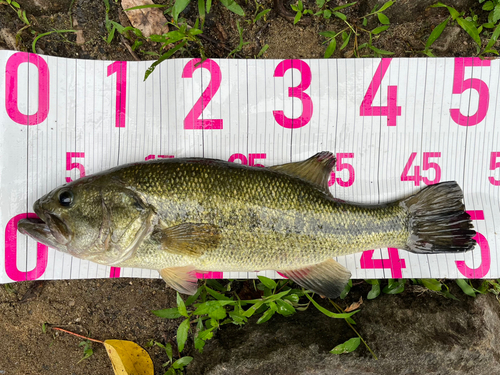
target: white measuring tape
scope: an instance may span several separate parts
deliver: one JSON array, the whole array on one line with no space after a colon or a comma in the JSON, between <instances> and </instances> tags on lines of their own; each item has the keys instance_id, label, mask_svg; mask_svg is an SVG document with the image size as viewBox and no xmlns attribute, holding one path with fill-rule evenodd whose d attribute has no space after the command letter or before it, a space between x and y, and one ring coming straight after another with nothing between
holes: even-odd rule
<instances>
[{"instance_id":1,"label":"white measuring tape","mask_svg":"<svg viewBox=\"0 0 500 375\"><path fill-rule=\"evenodd\" d=\"M151 62L90 61L51 57L12 51L0 51L0 223L1 229L0 282L42 279L71 279L117 277L160 277L156 271L105 267L58 252L17 233L17 221L31 214L34 201L57 186L77 178L130 162L160 158L196 156L215 158L256 166L267 166L306 159L319 151L328 150L337 154L337 167L330 180L330 188L335 197L352 202L379 203L402 198L427 185L455 179L464 190L466 206L474 221L478 244L474 251L464 254L417 255L395 249L378 249L336 259L352 271L352 278L500 278L498 250L500 246L500 129L495 123L499 116L500 61L474 58L298 60L218 60L180 59L165 61L144 83L143 76ZM229 278L254 278L255 272L213 272L204 277ZM262 276L279 277L274 271L262 271Z\"/></svg>"}]
</instances>

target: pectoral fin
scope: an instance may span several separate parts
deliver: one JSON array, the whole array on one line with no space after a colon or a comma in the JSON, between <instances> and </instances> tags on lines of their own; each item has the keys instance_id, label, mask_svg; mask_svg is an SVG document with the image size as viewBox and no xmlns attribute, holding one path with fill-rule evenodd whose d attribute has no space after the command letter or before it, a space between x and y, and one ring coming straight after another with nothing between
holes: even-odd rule
<instances>
[{"instance_id":1,"label":"pectoral fin","mask_svg":"<svg viewBox=\"0 0 500 375\"><path fill-rule=\"evenodd\" d=\"M173 227L158 226L153 233L152 236L160 242L164 250L174 254L194 256L201 256L205 251L216 248L220 241L220 230L215 226L210 224L188 223L184 223Z\"/></svg>"},{"instance_id":2,"label":"pectoral fin","mask_svg":"<svg viewBox=\"0 0 500 375\"><path fill-rule=\"evenodd\" d=\"M159 271L160 274L166 283L166 284L179 292L184 294L193 295L196 293L198 285L197 284L197 280L198 280L195 276L195 268L192 266L187 266L183 267L179 267L165 268Z\"/></svg>"},{"instance_id":3,"label":"pectoral fin","mask_svg":"<svg viewBox=\"0 0 500 375\"><path fill-rule=\"evenodd\" d=\"M289 270L279 270L283 275L292 280L303 287L328 298L337 298L343 291L351 276L350 271L334 260L330 258L324 262L299 269Z\"/></svg>"},{"instance_id":4,"label":"pectoral fin","mask_svg":"<svg viewBox=\"0 0 500 375\"><path fill-rule=\"evenodd\" d=\"M304 161L290 163L269 167L269 169L279 171L294 177L297 177L312 183L321 188L325 193L330 194L328 183L331 172L336 162L336 158L332 153L324 151L317 154Z\"/></svg>"}]
</instances>

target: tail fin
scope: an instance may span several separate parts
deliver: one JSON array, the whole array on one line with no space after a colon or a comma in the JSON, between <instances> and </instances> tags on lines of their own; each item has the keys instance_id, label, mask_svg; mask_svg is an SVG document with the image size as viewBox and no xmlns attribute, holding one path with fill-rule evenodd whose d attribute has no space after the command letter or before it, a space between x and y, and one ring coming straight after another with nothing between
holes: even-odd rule
<instances>
[{"instance_id":1,"label":"tail fin","mask_svg":"<svg viewBox=\"0 0 500 375\"><path fill-rule=\"evenodd\" d=\"M476 242L472 237L476 236L470 217L465 211L465 207L463 203L463 193L459 185L453 181L428 186L416 194L402 201L401 205L407 208L409 216L408 226L410 233L407 243L407 250L419 254L454 252L465 252L474 248Z\"/></svg>"}]
</instances>

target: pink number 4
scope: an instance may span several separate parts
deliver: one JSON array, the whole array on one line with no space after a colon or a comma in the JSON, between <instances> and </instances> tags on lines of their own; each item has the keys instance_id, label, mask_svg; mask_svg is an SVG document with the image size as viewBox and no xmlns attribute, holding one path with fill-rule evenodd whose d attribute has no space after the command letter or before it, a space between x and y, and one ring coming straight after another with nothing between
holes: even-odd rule
<instances>
[{"instance_id":1,"label":"pink number 4","mask_svg":"<svg viewBox=\"0 0 500 375\"><path fill-rule=\"evenodd\" d=\"M406 267L405 260L400 258L399 255L398 249L394 248L388 248L388 253L389 255L388 259L373 259L374 250L364 251L362 255L360 260L360 264L362 269L391 269L391 277L397 279L402 278L402 269Z\"/></svg>"},{"instance_id":2,"label":"pink number 4","mask_svg":"<svg viewBox=\"0 0 500 375\"><path fill-rule=\"evenodd\" d=\"M388 86L387 93L387 106L373 106L373 100L379 89L381 84L381 82L384 77L392 59L390 58L383 58L380 63L370 84L362 102L360 108L360 116L387 116L387 126L396 126L397 116L401 116L401 107L397 105L397 86Z\"/></svg>"}]
</instances>

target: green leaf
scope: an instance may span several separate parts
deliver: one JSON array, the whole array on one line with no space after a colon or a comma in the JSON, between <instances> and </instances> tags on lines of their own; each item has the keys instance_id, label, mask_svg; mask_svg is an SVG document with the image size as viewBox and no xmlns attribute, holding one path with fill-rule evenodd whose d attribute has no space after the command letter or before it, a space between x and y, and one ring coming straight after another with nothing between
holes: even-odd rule
<instances>
[{"instance_id":1,"label":"green leaf","mask_svg":"<svg viewBox=\"0 0 500 375\"><path fill-rule=\"evenodd\" d=\"M221 2L226 8L234 13L243 17L245 16L245 14L243 10L240 6L241 5L237 4L234 0L220 0Z\"/></svg>"},{"instance_id":2,"label":"green leaf","mask_svg":"<svg viewBox=\"0 0 500 375\"><path fill-rule=\"evenodd\" d=\"M228 300L219 300L215 301L207 301L203 303L201 303L196 306L197 308L193 313L193 315L200 315L209 314L213 312L226 305L232 305L236 304L236 301Z\"/></svg>"},{"instance_id":3,"label":"green leaf","mask_svg":"<svg viewBox=\"0 0 500 375\"><path fill-rule=\"evenodd\" d=\"M302 14L300 10L298 11L297 12L294 19L294 24L298 23L300 21Z\"/></svg>"},{"instance_id":4,"label":"green leaf","mask_svg":"<svg viewBox=\"0 0 500 375\"><path fill-rule=\"evenodd\" d=\"M163 374L165 375L176 375L176 370L172 367L171 367L167 370L168 371Z\"/></svg>"},{"instance_id":5,"label":"green leaf","mask_svg":"<svg viewBox=\"0 0 500 375\"><path fill-rule=\"evenodd\" d=\"M333 12L333 13L336 17L345 21L346 20L346 16L342 13L338 12Z\"/></svg>"},{"instance_id":6,"label":"green leaf","mask_svg":"<svg viewBox=\"0 0 500 375\"><path fill-rule=\"evenodd\" d=\"M277 285L275 281L271 279L264 276L258 276L258 279L262 282L260 283L264 284L267 288L272 289L276 288L276 284Z\"/></svg>"},{"instance_id":7,"label":"green leaf","mask_svg":"<svg viewBox=\"0 0 500 375\"><path fill-rule=\"evenodd\" d=\"M201 354L203 351L203 349L206 343L205 341L200 339L201 338L195 337L194 341L195 349L199 351Z\"/></svg>"},{"instance_id":8,"label":"green leaf","mask_svg":"<svg viewBox=\"0 0 500 375\"><path fill-rule=\"evenodd\" d=\"M285 316L289 316L295 313L296 311L294 307L290 304L281 300L277 300L276 302L277 306L277 312L282 315Z\"/></svg>"},{"instance_id":9,"label":"green leaf","mask_svg":"<svg viewBox=\"0 0 500 375\"><path fill-rule=\"evenodd\" d=\"M201 286L194 295L189 296L185 302L185 306L189 306L193 304L198 298L201 293L202 289Z\"/></svg>"},{"instance_id":10,"label":"green leaf","mask_svg":"<svg viewBox=\"0 0 500 375\"><path fill-rule=\"evenodd\" d=\"M256 303L248 309L242 314L245 317L251 317L264 303L264 301L260 301Z\"/></svg>"},{"instance_id":11,"label":"green leaf","mask_svg":"<svg viewBox=\"0 0 500 375\"><path fill-rule=\"evenodd\" d=\"M171 308L159 310L152 310L151 312L155 315L161 318L172 319L176 319L182 316L179 312L179 311L177 307L175 308Z\"/></svg>"},{"instance_id":12,"label":"green leaf","mask_svg":"<svg viewBox=\"0 0 500 375\"><path fill-rule=\"evenodd\" d=\"M193 359L193 357L187 356L183 357L182 357L174 362L172 365L172 367L176 369L180 369L188 365Z\"/></svg>"},{"instance_id":13,"label":"green leaf","mask_svg":"<svg viewBox=\"0 0 500 375\"><path fill-rule=\"evenodd\" d=\"M303 11L304 7L303 8L303 4L301 0L298 0L298 9L301 11Z\"/></svg>"},{"instance_id":14,"label":"green leaf","mask_svg":"<svg viewBox=\"0 0 500 375\"><path fill-rule=\"evenodd\" d=\"M216 291L211 289L206 286L205 287L206 291L214 298L217 300L232 300L231 298L224 295Z\"/></svg>"},{"instance_id":15,"label":"green leaf","mask_svg":"<svg viewBox=\"0 0 500 375\"><path fill-rule=\"evenodd\" d=\"M208 340L212 338L213 336L213 329L209 329L199 332L198 337L202 340Z\"/></svg>"},{"instance_id":16,"label":"green leaf","mask_svg":"<svg viewBox=\"0 0 500 375\"><path fill-rule=\"evenodd\" d=\"M387 25L383 25L385 26L381 26L376 28L371 31L372 34L377 35L386 30L391 26Z\"/></svg>"},{"instance_id":17,"label":"green leaf","mask_svg":"<svg viewBox=\"0 0 500 375\"><path fill-rule=\"evenodd\" d=\"M190 0L176 0L172 9L172 17L173 17L176 22L178 19L179 14L185 9L190 2Z\"/></svg>"},{"instance_id":18,"label":"green leaf","mask_svg":"<svg viewBox=\"0 0 500 375\"><path fill-rule=\"evenodd\" d=\"M487 2L483 4L482 9L486 11L490 11L493 10L494 6L493 2L491 1L487 1Z\"/></svg>"},{"instance_id":19,"label":"green leaf","mask_svg":"<svg viewBox=\"0 0 500 375\"><path fill-rule=\"evenodd\" d=\"M299 297L297 294L290 294L284 297L283 296L283 300L287 300L293 303L298 303L300 298Z\"/></svg>"},{"instance_id":20,"label":"green leaf","mask_svg":"<svg viewBox=\"0 0 500 375\"><path fill-rule=\"evenodd\" d=\"M263 323L267 321L274 315L275 311L275 310L270 308L264 312L262 316L258 319L257 324L259 324Z\"/></svg>"},{"instance_id":21,"label":"green leaf","mask_svg":"<svg viewBox=\"0 0 500 375\"><path fill-rule=\"evenodd\" d=\"M478 46L481 46L481 41L479 35L479 33L477 29L473 23L462 18L458 18L457 21L458 24L471 36Z\"/></svg>"},{"instance_id":22,"label":"green leaf","mask_svg":"<svg viewBox=\"0 0 500 375\"><path fill-rule=\"evenodd\" d=\"M434 28L434 29L431 33L426 43L425 48L426 49L430 48L433 43L437 40L444 30L448 23L450 19L448 17L447 19Z\"/></svg>"},{"instance_id":23,"label":"green leaf","mask_svg":"<svg viewBox=\"0 0 500 375\"><path fill-rule=\"evenodd\" d=\"M487 49L489 50L484 50L482 53L482 54L487 53L492 53L498 55L499 55L499 52L497 50L493 49Z\"/></svg>"},{"instance_id":24,"label":"green leaf","mask_svg":"<svg viewBox=\"0 0 500 375\"><path fill-rule=\"evenodd\" d=\"M385 10L394 4L394 2L393 1L389 1L383 4L383 6L376 12L381 12Z\"/></svg>"},{"instance_id":25,"label":"green leaf","mask_svg":"<svg viewBox=\"0 0 500 375\"><path fill-rule=\"evenodd\" d=\"M186 307L183 300L178 292L177 293L177 300L178 310L181 315L186 317L190 317L189 316L187 312Z\"/></svg>"},{"instance_id":26,"label":"green leaf","mask_svg":"<svg viewBox=\"0 0 500 375\"><path fill-rule=\"evenodd\" d=\"M219 320L223 320L227 315L226 311L224 307L220 307L220 308L216 310L209 313L208 312L209 317Z\"/></svg>"},{"instance_id":27,"label":"green leaf","mask_svg":"<svg viewBox=\"0 0 500 375\"><path fill-rule=\"evenodd\" d=\"M271 11L271 9L266 9L264 10L259 13L258 13L253 21L255 23L261 18L265 16L265 15Z\"/></svg>"},{"instance_id":28,"label":"green leaf","mask_svg":"<svg viewBox=\"0 0 500 375\"><path fill-rule=\"evenodd\" d=\"M381 291L379 282L376 284L372 284L372 287L370 291L367 296L367 299L374 299L379 296Z\"/></svg>"},{"instance_id":29,"label":"green leaf","mask_svg":"<svg viewBox=\"0 0 500 375\"><path fill-rule=\"evenodd\" d=\"M323 36L327 38L334 38L336 35L336 33L332 31L325 31L323 32L319 32L319 35Z\"/></svg>"},{"instance_id":30,"label":"green leaf","mask_svg":"<svg viewBox=\"0 0 500 375\"><path fill-rule=\"evenodd\" d=\"M386 294L398 294L404 291L405 280L403 279L389 279L389 284L382 290Z\"/></svg>"},{"instance_id":31,"label":"green leaf","mask_svg":"<svg viewBox=\"0 0 500 375\"><path fill-rule=\"evenodd\" d=\"M184 346L187 340L189 328L190 328L190 324L189 319L185 319L179 326L177 332L177 342L179 353L184 349Z\"/></svg>"},{"instance_id":32,"label":"green leaf","mask_svg":"<svg viewBox=\"0 0 500 375\"><path fill-rule=\"evenodd\" d=\"M316 0L316 5L320 8L322 8L324 6L325 2L325 0Z\"/></svg>"},{"instance_id":33,"label":"green leaf","mask_svg":"<svg viewBox=\"0 0 500 375\"><path fill-rule=\"evenodd\" d=\"M342 292L340 296L341 299L344 299L347 295L351 289L352 287L352 280L349 280L347 284Z\"/></svg>"},{"instance_id":34,"label":"green leaf","mask_svg":"<svg viewBox=\"0 0 500 375\"><path fill-rule=\"evenodd\" d=\"M333 8L332 11L337 11L351 6L356 4L356 2L354 2L346 4Z\"/></svg>"},{"instance_id":35,"label":"green leaf","mask_svg":"<svg viewBox=\"0 0 500 375\"><path fill-rule=\"evenodd\" d=\"M395 53L388 51L379 49L371 45L369 45L369 48L373 50L375 52L381 55L392 55ZM360 49L362 48L360 47L359 47Z\"/></svg>"},{"instance_id":36,"label":"green leaf","mask_svg":"<svg viewBox=\"0 0 500 375\"><path fill-rule=\"evenodd\" d=\"M11 5L13 5L15 8L20 9L20 6L17 2L13 1L12 0Z\"/></svg>"},{"instance_id":37,"label":"green leaf","mask_svg":"<svg viewBox=\"0 0 500 375\"><path fill-rule=\"evenodd\" d=\"M431 290L436 291L441 291L442 287L442 283L435 279L420 279L421 282L423 286Z\"/></svg>"},{"instance_id":38,"label":"green leaf","mask_svg":"<svg viewBox=\"0 0 500 375\"><path fill-rule=\"evenodd\" d=\"M325 19L329 19L330 18L332 14L330 10L327 9L323 11L323 16Z\"/></svg>"},{"instance_id":39,"label":"green leaf","mask_svg":"<svg viewBox=\"0 0 500 375\"><path fill-rule=\"evenodd\" d=\"M48 32L41 34L40 34L36 37L35 38L32 43L32 47L33 53L37 53L36 50L36 42L41 38L45 36L49 35L53 33L62 33L71 32L76 33L76 31L74 30L55 30L53 31Z\"/></svg>"},{"instance_id":40,"label":"green leaf","mask_svg":"<svg viewBox=\"0 0 500 375\"><path fill-rule=\"evenodd\" d=\"M500 3L497 3L497 4L493 10L493 13L492 20L495 24L500 18Z\"/></svg>"},{"instance_id":41,"label":"green leaf","mask_svg":"<svg viewBox=\"0 0 500 375\"><path fill-rule=\"evenodd\" d=\"M460 13L452 7L446 5L440 2L436 3L438 4L431 5L431 7L443 7L447 8L451 16L454 21L460 16Z\"/></svg>"},{"instance_id":42,"label":"green leaf","mask_svg":"<svg viewBox=\"0 0 500 375\"><path fill-rule=\"evenodd\" d=\"M462 290L465 294L470 296L472 297L476 297L476 292L475 294L474 290L470 284L464 279L457 279L456 282L457 284Z\"/></svg>"},{"instance_id":43,"label":"green leaf","mask_svg":"<svg viewBox=\"0 0 500 375\"><path fill-rule=\"evenodd\" d=\"M267 45L266 43L261 49L257 55L256 57L259 58L266 52L269 47L268 43Z\"/></svg>"},{"instance_id":44,"label":"green leaf","mask_svg":"<svg viewBox=\"0 0 500 375\"><path fill-rule=\"evenodd\" d=\"M205 18L206 14L205 4L205 0L198 0L198 11L201 19L203 20Z\"/></svg>"},{"instance_id":45,"label":"green leaf","mask_svg":"<svg viewBox=\"0 0 500 375\"><path fill-rule=\"evenodd\" d=\"M165 346L165 351L170 361L171 363L173 359L173 354L172 345L169 343L168 342Z\"/></svg>"},{"instance_id":46,"label":"green leaf","mask_svg":"<svg viewBox=\"0 0 500 375\"><path fill-rule=\"evenodd\" d=\"M144 80L146 80L149 76L155 69L157 65L158 65L165 60L169 58L179 50L185 46L187 42L183 41L175 46L175 47L169 50L165 53L146 70Z\"/></svg>"},{"instance_id":47,"label":"green leaf","mask_svg":"<svg viewBox=\"0 0 500 375\"><path fill-rule=\"evenodd\" d=\"M324 308L317 303L313 298L308 295L310 294L305 294L307 298L311 301L318 310L329 317L334 318L338 318L343 319L351 317L353 315L359 311L360 310L356 310L352 312L346 313L334 313Z\"/></svg>"},{"instance_id":48,"label":"green leaf","mask_svg":"<svg viewBox=\"0 0 500 375\"><path fill-rule=\"evenodd\" d=\"M359 346L361 341L359 337L355 337L357 338L352 338L348 340L342 344L338 345L330 351L330 353L335 354L340 354L349 353L353 351Z\"/></svg>"},{"instance_id":49,"label":"green leaf","mask_svg":"<svg viewBox=\"0 0 500 375\"><path fill-rule=\"evenodd\" d=\"M228 314L231 318L232 319L234 324L238 324L240 325L246 323L247 319L244 315L243 317L243 310L239 308L235 308L235 310L234 311L230 311Z\"/></svg>"},{"instance_id":50,"label":"green leaf","mask_svg":"<svg viewBox=\"0 0 500 375\"><path fill-rule=\"evenodd\" d=\"M207 0L206 3L206 12L207 14L210 13L211 6L212 4L212 0Z\"/></svg>"},{"instance_id":51,"label":"green leaf","mask_svg":"<svg viewBox=\"0 0 500 375\"><path fill-rule=\"evenodd\" d=\"M390 21L388 17L382 13L377 13L378 18L380 23L384 24L385 25L389 25L390 23Z\"/></svg>"},{"instance_id":52,"label":"green leaf","mask_svg":"<svg viewBox=\"0 0 500 375\"><path fill-rule=\"evenodd\" d=\"M367 25L367 18L363 18L362 25L366 27Z\"/></svg>"}]
</instances>

